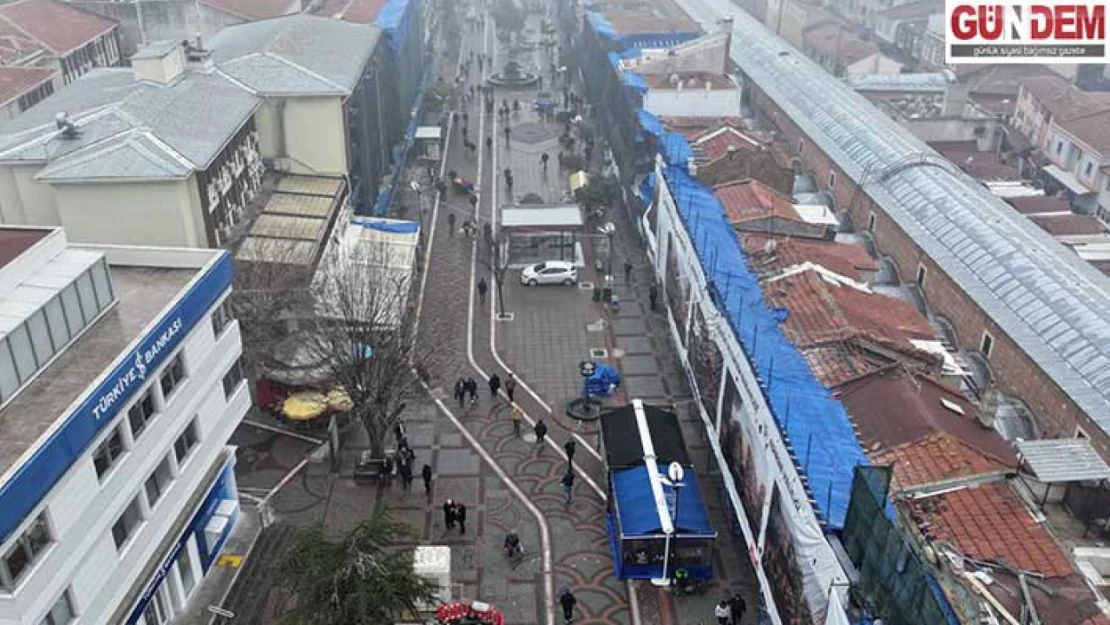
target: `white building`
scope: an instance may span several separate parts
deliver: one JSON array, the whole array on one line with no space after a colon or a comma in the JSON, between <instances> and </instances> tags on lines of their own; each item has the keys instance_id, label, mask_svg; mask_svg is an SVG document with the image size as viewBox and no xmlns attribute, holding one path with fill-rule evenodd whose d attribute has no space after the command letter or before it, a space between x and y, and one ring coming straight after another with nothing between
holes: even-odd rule
<instances>
[{"instance_id":1,"label":"white building","mask_svg":"<svg viewBox=\"0 0 1110 625\"><path fill-rule=\"evenodd\" d=\"M251 403L239 366L241 344L238 326L223 306L231 285L231 263L226 251L69 245L62 229L4 228L0 232L0 422L0 625L122 624L157 625L171 621L198 586L239 518L233 448L226 443Z\"/></svg>"}]
</instances>

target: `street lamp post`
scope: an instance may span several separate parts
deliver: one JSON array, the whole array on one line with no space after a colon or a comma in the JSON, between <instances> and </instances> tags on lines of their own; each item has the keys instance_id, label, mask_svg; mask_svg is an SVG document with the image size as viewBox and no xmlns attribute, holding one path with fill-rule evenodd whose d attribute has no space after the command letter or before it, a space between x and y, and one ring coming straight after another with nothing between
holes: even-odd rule
<instances>
[{"instance_id":1,"label":"street lamp post","mask_svg":"<svg viewBox=\"0 0 1110 625\"><path fill-rule=\"evenodd\" d=\"M667 587L671 585L670 562L671 540L677 529L677 520L680 489L683 485L684 469L678 462L672 462L668 467L668 473L667 478L660 478L664 485L669 486L673 489L675 494L673 510L671 512L671 531L666 534L664 558L662 576L651 580L653 585L660 587Z\"/></svg>"}]
</instances>

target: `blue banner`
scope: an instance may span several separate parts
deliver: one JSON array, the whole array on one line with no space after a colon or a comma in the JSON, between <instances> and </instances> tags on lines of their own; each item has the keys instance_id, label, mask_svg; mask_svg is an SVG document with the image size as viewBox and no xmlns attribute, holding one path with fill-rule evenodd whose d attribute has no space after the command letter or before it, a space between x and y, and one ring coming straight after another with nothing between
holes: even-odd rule
<instances>
[{"instance_id":1,"label":"blue banner","mask_svg":"<svg viewBox=\"0 0 1110 625\"><path fill-rule=\"evenodd\" d=\"M195 326L207 316L209 310L232 284L232 267L230 255L224 251L218 260L207 268L204 274L141 341L68 416L59 417L62 423L25 463L17 468L12 478L0 486L0 542L6 541L10 535L46 496L53 487L75 462L86 453L91 443L127 404Z\"/></svg>"}]
</instances>

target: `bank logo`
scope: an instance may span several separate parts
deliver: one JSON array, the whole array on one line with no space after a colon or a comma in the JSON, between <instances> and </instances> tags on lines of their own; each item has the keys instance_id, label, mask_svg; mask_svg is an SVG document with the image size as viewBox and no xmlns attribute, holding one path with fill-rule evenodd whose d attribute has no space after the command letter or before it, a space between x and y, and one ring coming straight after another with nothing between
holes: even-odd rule
<instances>
[{"instance_id":1,"label":"bank logo","mask_svg":"<svg viewBox=\"0 0 1110 625\"><path fill-rule=\"evenodd\" d=\"M987 1L946 0L945 25L945 63L955 64L968 63L1006 64L1055 63L1069 64L1086 63L1110 64L1107 52L1106 29L1106 4L1099 0L1077 3L1073 0L1057 2L1039 0L1002 3Z\"/></svg>"}]
</instances>

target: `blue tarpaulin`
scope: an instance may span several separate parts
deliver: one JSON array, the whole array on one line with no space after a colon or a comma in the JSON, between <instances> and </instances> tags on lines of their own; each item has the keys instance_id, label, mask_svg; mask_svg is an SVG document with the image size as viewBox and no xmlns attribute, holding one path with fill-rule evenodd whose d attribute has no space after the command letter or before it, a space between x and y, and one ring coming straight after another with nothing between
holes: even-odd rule
<instances>
[{"instance_id":1,"label":"blue tarpaulin","mask_svg":"<svg viewBox=\"0 0 1110 625\"><path fill-rule=\"evenodd\" d=\"M638 93L643 94L647 92L649 88L643 76L634 72L624 72L623 74L624 84L636 90Z\"/></svg>"},{"instance_id":2,"label":"blue tarpaulin","mask_svg":"<svg viewBox=\"0 0 1110 625\"><path fill-rule=\"evenodd\" d=\"M664 171L664 176L709 282L711 294L743 346L745 353L763 380L762 389L781 432L794 448L799 470L808 476L808 483L819 517L824 515L829 530L842 529L849 501L854 467L869 463L843 407L815 377L801 353L782 333L779 324L780 316L764 302L757 278L751 271L734 230L716 197L681 167L669 166Z\"/></svg>"},{"instance_id":3,"label":"blue tarpaulin","mask_svg":"<svg viewBox=\"0 0 1110 625\"><path fill-rule=\"evenodd\" d=\"M660 150L664 157L665 162L669 165L675 166L684 169L688 168L689 160L693 155L692 149L684 136L678 133L664 132L660 138Z\"/></svg>"},{"instance_id":4,"label":"blue tarpaulin","mask_svg":"<svg viewBox=\"0 0 1110 625\"><path fill-rule=\"evenodd\" d=\"M662 520L650 485L649 468L641 466L612 474L613 494L619 514L619 522L622 538L662 535ZM714 532L693 469L687 468L677 499L677 513L675 507L674 489L664 484L663 488L669 512L673 517L677 535L714 536ZM658 468L659 474L665 477L665 468Z\"/></svg>"},{"instance_id":5,"label":"blue tarpaulin","mask_svg":"<svg viewBox=\"0 0 1110 625\"><path fill-rule=\"evenodd\" d=\"M585 379L584 385L586 395L594 397L610 395L614 387L619 387L621 383L620 374L617 370L608 364L594 362L594 373Z\"/></svg>"},{"instance_id":6,"label":"blue tarpaulin","mask_svg":"<svg viewBox=\"0 0 1110 625\"><path fill-rule=\"evenodd\" d=\"M405 221L393 220L389 221L369 219L352 219L350 223L374 230L385 232L403 234L409 234L419 232L419 223L411 221Z\"/></svg>"},{"instance_id":7,"label":"blue tarpaulin","mask_svg":"<svg viewBox=\"0 0 1110 625\"><path fill-rule=\"evenodd\" d=\"M647 132L655 136L659 136L665 132L664 128L660 120L654 115L643 109L637 109L637 114L641 127Z\"/></svg>"},{"instance_id":8,"label":"blue tarpaulin","mask_svg":"<svg viewBox=\"0 0 1110 625\"><path fill-rule=\"evenodd\" d=\"M411 20L414 9L418 8L419 0L388 0L384 6L380 9L374 23L384 31L391 46L395 52L399 52L404 46L409 28L409 20Z\"/></svg>"}]
</instances>

